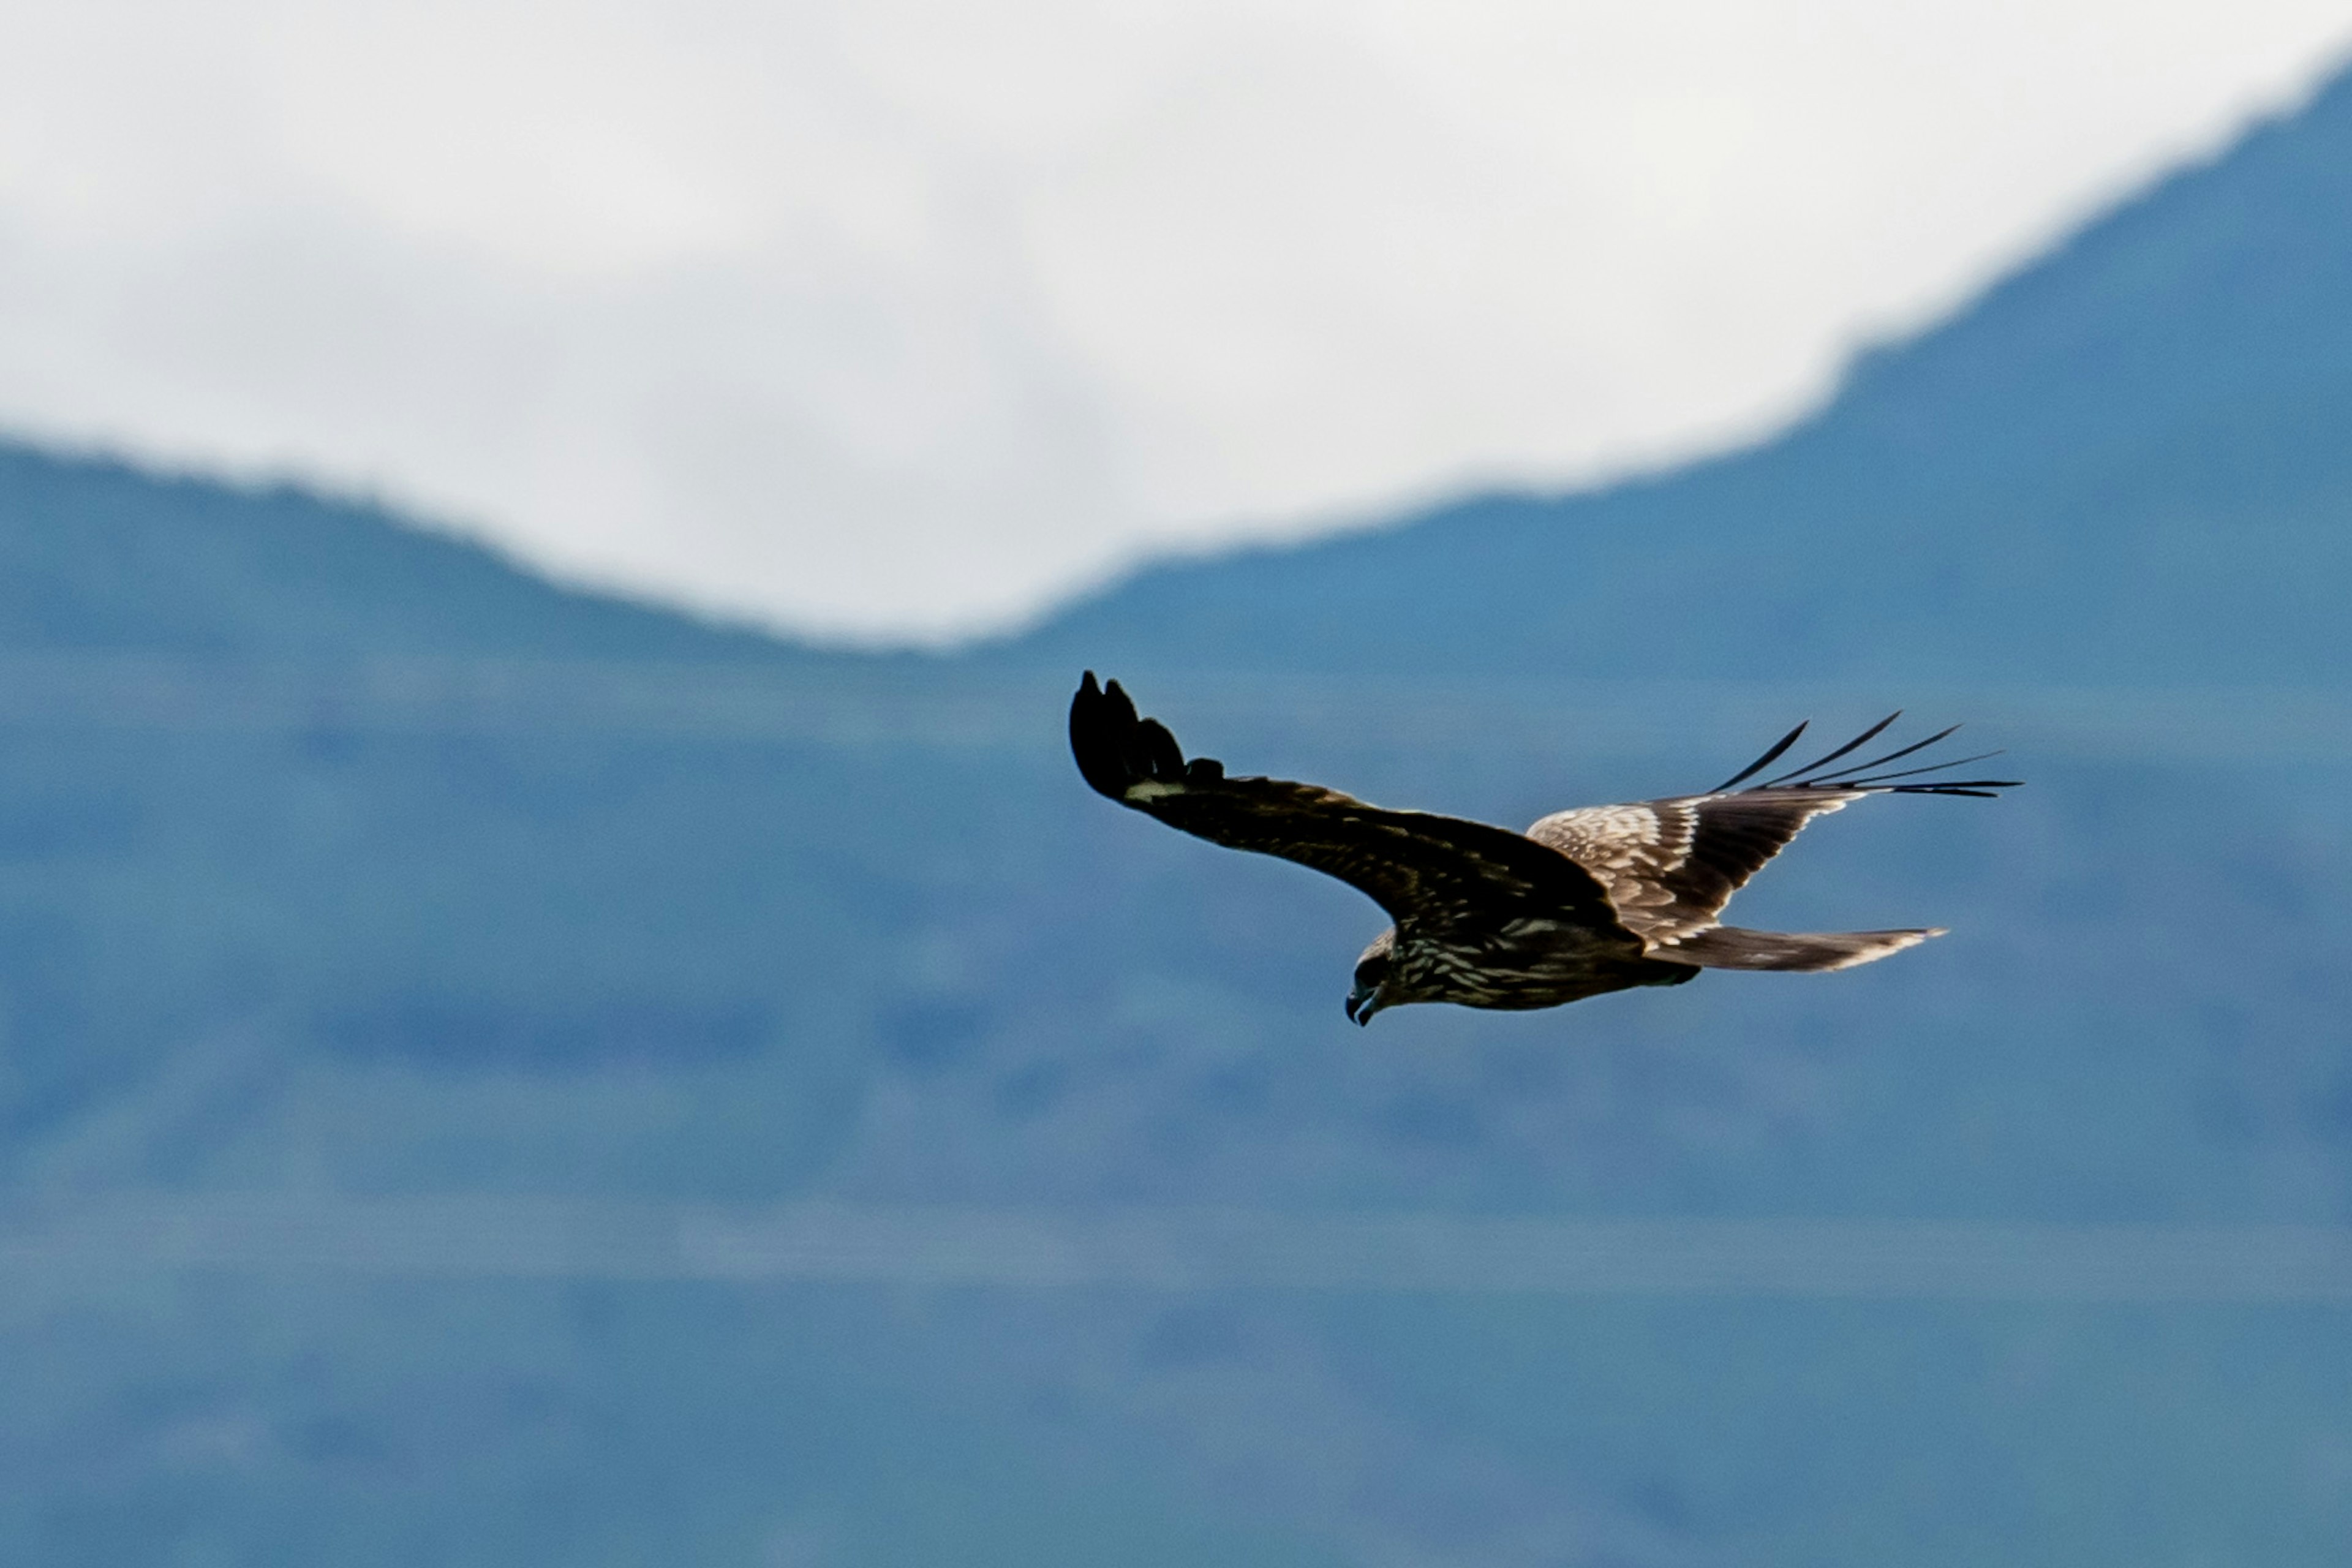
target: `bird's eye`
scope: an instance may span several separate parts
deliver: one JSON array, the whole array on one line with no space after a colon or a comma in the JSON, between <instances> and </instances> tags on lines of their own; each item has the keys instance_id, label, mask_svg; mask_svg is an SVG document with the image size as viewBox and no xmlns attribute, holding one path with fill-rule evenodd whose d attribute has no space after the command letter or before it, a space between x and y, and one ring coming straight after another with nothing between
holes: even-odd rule
<instances>
[{"instance_id":1,"label":"bird's eye","mask_svg":"<svg viewBox=\"0 0 2352 1568\"><path fill-rule=\"evenodd\" d=\"M1366 987L1375 986L1384 978L1389 961L1383 956L1376 956L1362 960L1355 968L1355 980L1359 985Z\"/></svg>"}]
</instances>

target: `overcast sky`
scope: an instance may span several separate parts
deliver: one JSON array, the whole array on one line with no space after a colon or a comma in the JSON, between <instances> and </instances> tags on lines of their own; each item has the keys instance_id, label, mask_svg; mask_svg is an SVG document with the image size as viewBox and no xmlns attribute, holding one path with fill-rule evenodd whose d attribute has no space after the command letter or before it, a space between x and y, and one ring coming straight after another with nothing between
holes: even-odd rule
<instances>
[{"instance_id":1,"label":"overcast sky","mask_svg":"<svg viewBox=\"0 0 2352 1568\"><path fill-rule=\"evenodd\" d=\"M1650 0L1605 5L1551 0L1003 0L979 6L925 0L422 0L319 6L275 0L0 0L0 427L237 474L290 474L390 499L577 575L835 634L930 637L1013 618L1150 548L1332 527L1479 482L1584 480L1769 427L1816 398L1855 342L1930 317L2094 205L2305 92L2352 37L2352 6L2296 0Z\"/></svg>"}]
</instances>

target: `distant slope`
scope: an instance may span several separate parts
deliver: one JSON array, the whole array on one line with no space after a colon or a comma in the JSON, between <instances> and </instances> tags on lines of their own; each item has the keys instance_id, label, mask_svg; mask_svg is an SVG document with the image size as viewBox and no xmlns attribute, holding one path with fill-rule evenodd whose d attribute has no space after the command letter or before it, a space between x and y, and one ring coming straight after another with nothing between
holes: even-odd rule
<instances>
[{"instance_id":1,"label":"distant slope","mask_svg":"<svg viewBox=\"0 0 2352 1568\"><path fill-rule=\"evenodd\" d=\"M1962 679L2340 683L2352 679L2341 595L2352 576L2352 78L2208 165L2180 173L2118 208L1923 337L1864 355L1826 410L1762 447L1581 496L1486 498L1329 543L1149 570L985 657L1048 662L1453 671L1597 677L1872 674Z\"/></svg>"},{"instance_id":2,"label":"distant slope","mask_svg":"<svg viewBox=\"0 0 2352 1568\"><path fill-rule=\"evenodd\" d=\"M677 613L556 586L478 545L419 529L379 509L284 488L238 489L214 481L152 473L115 460L64 457L0 442L0 650L87 648L253 658L488 655L656 657L769 661L791 657L791 648L772 637L700 624Z\"/></svg>"}]
</instances>

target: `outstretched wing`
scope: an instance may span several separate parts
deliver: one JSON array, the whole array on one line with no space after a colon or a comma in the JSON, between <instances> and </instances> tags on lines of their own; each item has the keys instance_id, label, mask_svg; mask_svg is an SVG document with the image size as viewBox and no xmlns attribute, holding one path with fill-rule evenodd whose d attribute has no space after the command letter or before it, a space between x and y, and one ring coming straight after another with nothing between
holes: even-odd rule
<instances>
[{"instance_id":1,"label":"outstretched wing","mask_svg":"<svg viewBox=\"0 0 2352 1568\"><path fill-rule=\"evenodd\" d=\"M1601 886L1586 869L1551 847L1500 827L1437 815L1386 810L1320 786L1261 777L1227 777L1213 758L1185 759L1171 732L1155 720L1141 718L1116 679L1100 688L1089 670L1073 700L1069 723L1073 752L1084 779L1100 794L1212 843L1288 859L1336 877L1370 896L1394 919L1446 924L1483 912L1503 921L1518 914L1570 921L1604 931L1622 930Z\"/></svg>"},{"instance_id":2,"label":"outstretched wing","mask_svg":"<svg viewBox=\"0 0 2352 1568\"><path fill-rule=\"evenodd\" d=\"M1528 828L1528 837L1555 848L1591 872L1606 889L1618 919L1654 949L1714 924L1733 894L1815 816L1841 809L1862 793L1772 792L1694 796L1566 811L1545 817Z\"/></svg>"},{"instance_id":3,"label":"outstretched wing","mask_svg":"<svg viewBox=\"0 0 2352 1568\"><path fill-rule=\"evenodd\" d=\"M1807 728L1802 723L1748 768L1710 794L1568 811L1545 817L1528 829L1528 837L1559 850L1591 871L1602 884L1620 920L1654 951L1714 926L1731 896L1813 819L1874 794L1927 794L1989 796L2018 781L1984 779L1937 780L1921 778L1993 753L1887 773L1875 770L1932 746L1953 733L1952 728L1864 763L1830 770L1893 724L1897 713L1812 763L1740 791L1732 788L1764 770L1783 754Z\"/></svg>"}]
</instances>

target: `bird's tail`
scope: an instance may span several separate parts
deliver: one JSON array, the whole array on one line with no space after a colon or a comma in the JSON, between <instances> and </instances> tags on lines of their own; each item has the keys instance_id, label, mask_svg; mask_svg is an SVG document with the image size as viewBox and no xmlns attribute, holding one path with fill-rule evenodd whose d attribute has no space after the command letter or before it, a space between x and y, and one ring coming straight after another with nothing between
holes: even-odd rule
<instances>
[{"instance_id":1,"label":"bird's tail","mask_svg":"<svg viewBox=\"0 0 2352 1568\"><path fill-rule=\"evenodd\" d=\"M1710 968L1768 971L1822 972L1838 970L1874 961L1945 933L1940 928L1828 933L1788 933L1718 925L1652 950L1652 958Z\"/></svg>"}]
</instances>

